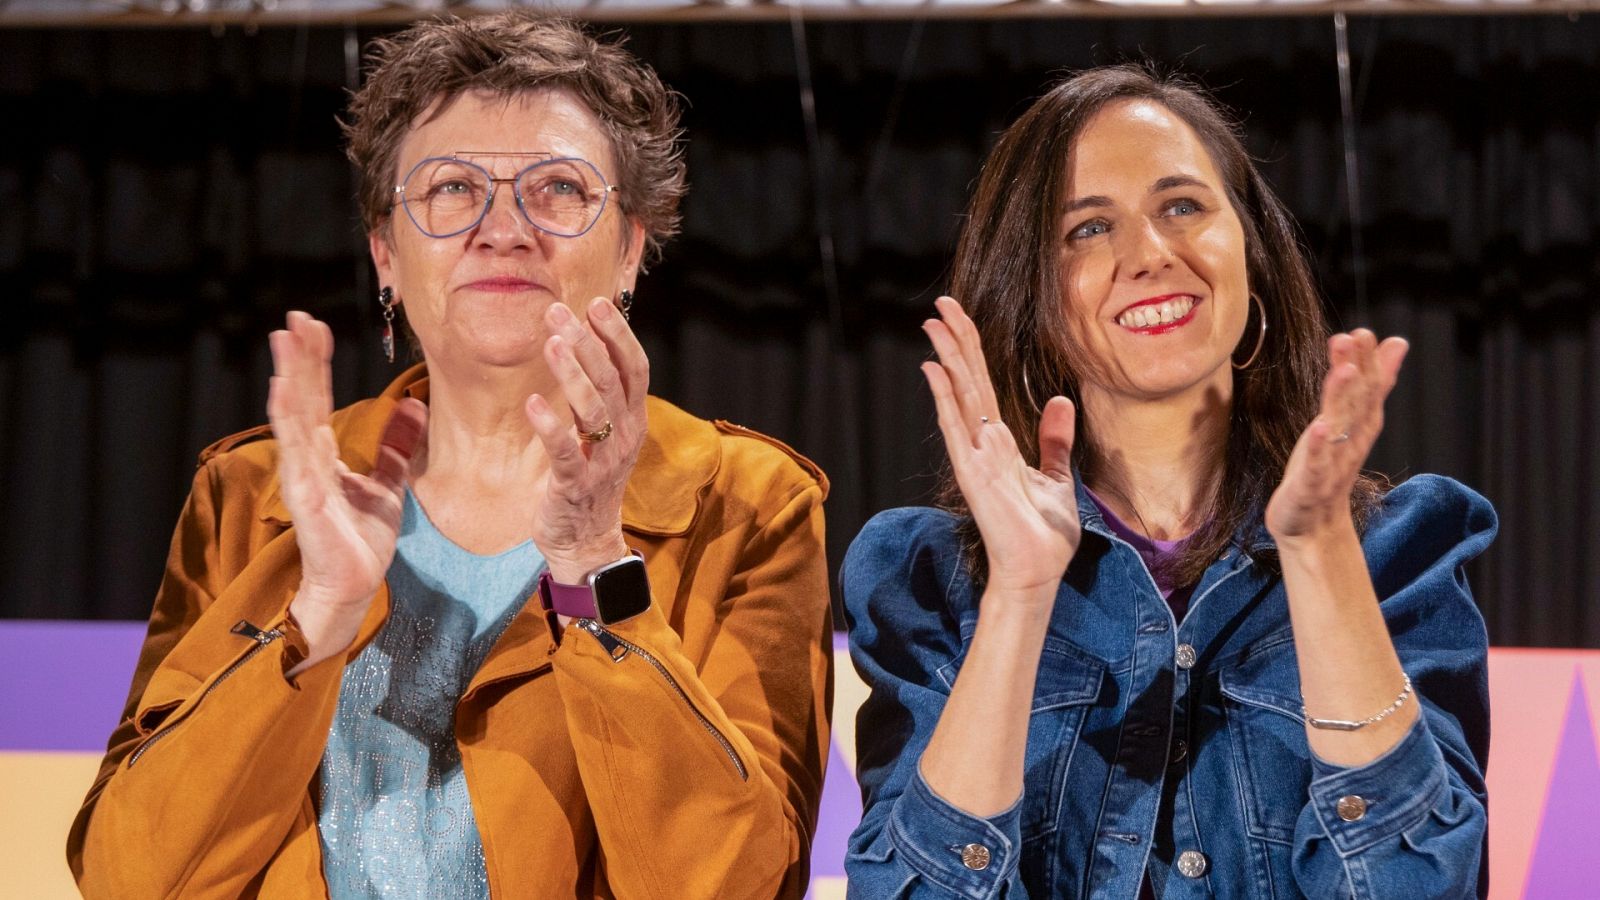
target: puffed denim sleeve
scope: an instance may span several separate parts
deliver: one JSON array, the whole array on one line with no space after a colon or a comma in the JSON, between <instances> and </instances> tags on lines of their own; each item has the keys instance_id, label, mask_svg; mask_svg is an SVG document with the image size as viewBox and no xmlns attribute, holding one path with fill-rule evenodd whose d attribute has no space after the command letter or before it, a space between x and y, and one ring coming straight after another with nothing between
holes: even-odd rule
<instances>
[{"instance_id":1,"label":"puffed denim sleeve","mask_svg":"<svg viewBox=\"0 0 1600 900\"><path fill-rule=\"evenodd\" d=\"M1447 477L1418 476L1392 490L1362 538L1374 584L1399 657L1422 704L1422 713L1405 737L1381 758L1360 767L1337 767L1314 757L1308 803L1297 820L1293 869L1300 890L1313 897L1370 898L1456 898L1485 893L1486 790L1483 774L1488 754L1487 634L1467 584L1462 566L1487 546L1497 530L1496 516L1486 499Z\"/></svg>"},{"instance_id":2,"label":"puffed denim sleeve","mask_svg":"<svg viewBox=\"0 0 1600 900\"><path fill-rule=\"evenodd\" d=\"M948 678L962 645L957 609L971 607L970 582L963 570L950 515L931 509L896 509L877 514L856 537L845 558L840 574L852 661L871 691L857 717L857 773L863 792L864 816L851 838L846 859L849 897L888 900L892 898L1026 898L1017 869L1021 844L1020 803L994 817L980 818L961 811L933 792L921 776L918 763L949 697ZM963 853L976 865L987 851L987 864L978 869L964 862Z\"/></svg>"}]
</instances>

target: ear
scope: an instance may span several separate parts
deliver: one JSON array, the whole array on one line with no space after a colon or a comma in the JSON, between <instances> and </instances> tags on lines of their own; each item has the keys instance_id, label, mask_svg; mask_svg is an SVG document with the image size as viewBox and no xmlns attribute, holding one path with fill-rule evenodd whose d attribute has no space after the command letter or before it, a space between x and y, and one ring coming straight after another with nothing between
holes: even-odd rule
<instances>
[{"instance_id":1,"label":"ear","mask_svg":"<svg viewBox=\"0 0 1600 900\"><path fill-rule=\"evenodd\" d=\"M617 290L635 291L646 241L645 228L637 219L629 218L627 222L626 239L622 249L621 270Z\"/></svg>"},{"instance_id":2,"label":"ear","mask_svg":"<svg viewBox=\"0 0 1600 900\"><path fill-rule=\"evenodd\" d=\"M381 226L369 233L369 251L378 276L379 287L395 287L393 249L386 234L386 229ZM397 288L395 292L397 300L404 294Z\"/></svg>"}]
</instances>

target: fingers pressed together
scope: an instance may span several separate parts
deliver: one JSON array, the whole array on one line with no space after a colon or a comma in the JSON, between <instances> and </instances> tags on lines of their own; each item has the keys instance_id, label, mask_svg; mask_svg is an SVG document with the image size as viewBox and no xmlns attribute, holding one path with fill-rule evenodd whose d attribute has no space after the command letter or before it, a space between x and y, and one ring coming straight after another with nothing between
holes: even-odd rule
<instances>
[{"instance_id":1,"label":"fingers pressed together","mask_svg":"<svg viewBox=\"0 0 1600 900\"><path fill-rule=\"evenodd\" d=\"M1363 460L1381 431L1383 422L1383 404L1396 382L1399 369L1409 346L1403 338L1391 337L1379 343L1371 330L1359 328L1350 333L1334 335L1329 341L1329 372L1324 384L1321 408L1315 427L1326 442L1336 445L1349 444L1348 451L1359 451Z\"/></svg>"},{"instance_id":2,"label":"fingers pressed together","mask_svg":"<svg viewBox=\"0 0 1600 900\"><path fill-rule=\"evenodd\" d=\"M330 363L334 340L328 326L303 312L295 311L288 314L285 329L272 332L268 338L275 371L269 382L268 416L279 445L285 481L290 490L318 487L329 490L337 473L337 448L328 422L333 406Z\"/></svg>"},{"instance_id":3,"label":"fingers pressed together","mask_svg":"<svg viewBox=\"0 0 1600 900\"><path fill-rule=\"evenodd\" d=\"M588 305L584 321L565 305L557 302L546 311L545 322L552 332L544 347L545 360L558 380L572 416L569 424L544 396L535 394L527 402L526 413L556 467L577 465L584 449L579 432L604 433L610 428L615 445L632 446L644 428L644 400L648 390L648 360L635 335L609 300L598 297ZM609 441L589 443L590 448L603 446Z\"/></svg>"},{"instance_id":4,"label":"fingers pressed together","mask_svg":"<svg viewBox=\"0 0 1600 900\"><path fill-rule=\"evenodd\" d=\"M976 447L984 424L1001 422L997 400L989 376L978 332L972 321L953 298L941 297L935 302L941 318L928 320L922 325L937 353L938 362L928 361L921 366L934 396L939 422L947 444L954 453L956 447Z\"/></svg>"},{"instance_id":5,"label":"fingers pressed together","mask_svg":"<svg viewBox=\"0 0 1600 900\"><path fill-rule=\"evenodd\" d=\"M1307 430L1291 459L1285 482L1299 486L1293 495L1300 506L1342 503L1351 482L1362 468L1383 426L1383 404L1396 382L1408 345L1404 339L1393 336L1380 343L1372 331L1362 328L1329 338L1329 370L1324 383L1320 412Z\"/></svg>"}]
</instances>

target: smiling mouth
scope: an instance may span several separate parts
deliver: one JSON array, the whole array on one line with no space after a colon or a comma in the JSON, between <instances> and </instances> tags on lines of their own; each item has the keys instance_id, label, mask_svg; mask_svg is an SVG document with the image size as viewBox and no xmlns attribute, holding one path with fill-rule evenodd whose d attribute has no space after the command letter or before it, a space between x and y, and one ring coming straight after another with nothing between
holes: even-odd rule
<instances>
[{"instance_id":1,"label":"smiling mouth","mask_svg":"<svg viewBox=\"0 0 1600 900\"><path fill-rule=\"evenodd\" d=\"M1136 332L1148 334L1160 334L1183 325L1192 319L1193 311L1199 304L1199 299L1191 295L1174 295L1137 304L1124 311L1115 318L1117 324Z\"/></svg>"}]
</instances>

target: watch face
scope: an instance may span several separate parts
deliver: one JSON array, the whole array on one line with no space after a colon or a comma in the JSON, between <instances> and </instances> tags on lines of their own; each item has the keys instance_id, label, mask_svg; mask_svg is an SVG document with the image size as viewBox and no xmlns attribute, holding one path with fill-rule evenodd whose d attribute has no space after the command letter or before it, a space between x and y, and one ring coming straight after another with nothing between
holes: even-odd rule
<instances>
[{"instance_id":1,"label":"watch face","mask_svg":"<svg viewBox=\"0 0 1600 900\"><path fill-rule=\"evenodd\" d=\"M642 560L633 557L605 569L593 575L593 591L599 619L605 624L616 623L644 612L651 606L651 596L645 564Z\"/></svg>"}]
</instances>

